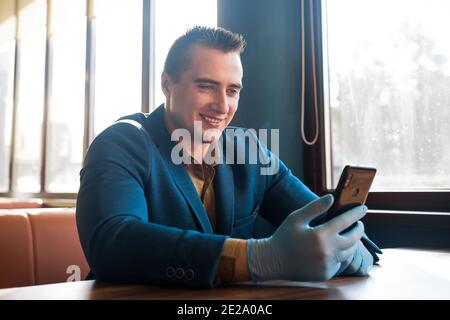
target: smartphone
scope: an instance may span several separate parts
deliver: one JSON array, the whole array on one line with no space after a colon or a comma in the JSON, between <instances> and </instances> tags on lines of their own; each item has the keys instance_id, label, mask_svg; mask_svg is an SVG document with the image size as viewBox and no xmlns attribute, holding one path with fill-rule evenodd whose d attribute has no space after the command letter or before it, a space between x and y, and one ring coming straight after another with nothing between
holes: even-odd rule
<instances>
[{"instance_id":1,"label":"smartphone","mask_svg":"<svg viewBox=\"0 0 450 320\"><path fill-rule=\"evenodd\" d=\"M344 212L356 206L365 204L368 194L376 173L376 169L371 167L363 167L346 165L343 170L334 193L334 203L325 216L324 222L328 221L338 216ZM342 232L346 232L355 226L354 224Z\"/></svg>"}]
</instances>

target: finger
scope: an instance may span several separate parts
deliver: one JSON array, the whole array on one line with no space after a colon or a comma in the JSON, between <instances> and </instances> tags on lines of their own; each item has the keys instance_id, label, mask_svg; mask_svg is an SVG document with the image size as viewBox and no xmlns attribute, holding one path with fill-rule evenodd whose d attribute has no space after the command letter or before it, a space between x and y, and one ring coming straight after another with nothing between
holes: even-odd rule
<instances>
[{"instance_id":1,"label":"finger","mask_svg":"<svg viewBox=\"0 0 450 320\"><path fill-rule=\"evenodd\" d=\"M366 234L365 232L364 234L361 240L362 240L363 244L369 249L369 251L377 252L375 253L381 254L383 253L379 247L371 240L370 240Z\"/></svg>"},{"instance_id":2,"label":"finger","mask_svg":"<svg viewBox=\"0 0 450 320\"><path fill-rule=\"evenodd\" d=\"M292 215L299 215L303 221L309 224L309 222L318 216L329 210L332 205L334 201L334 197L330 194L325 195L311 202L305 206L293 212Z\"/></svg>"},{"instance_id":3,"label":"finger","mask_svg":"<svg viewBox=\"0 0 450 320\"><path fill-rule=\"evenodd\" d=\"M365 247L360 242L358 248L358 249L355 254L354 259L345 272L348 275L363 275L361 276L367 275L369 271L373 265L373 259L371 255Z\"/></svg>"},{"instance_id":4,"label":"finger","mask_svg":"<svg viewBox=\"0 0 450 320\"><path fill-rule=\"evenodd\" d=\"M338 234L337 248L341 250L347 249L354 245L354 244L359 242L364 234L364 225L361 221L357 221L357 224L350 230L342 234Z\"/></svg>"},{"instance_id":5,"label":"finger","mask_svg":"<svg viewBox=\"0 0 450 320\"><path fill-rule=\"evenodd\" d=\"M320 227L329 229L333 232L339 233L343 231L365 216L367 212L367 207L364 205L360 205L351 209L332 219Z\"/></svg>"},{"instance_id":6,"label":"finger","mask_svg":"<svg viewBox=\"0 0 450 320\"><path fill-rule=\"evenodd\" d=\"M362 258L363 259L362 272L364 274L368 274L369 270L370 270L374 263L374 259L372 255L364 245L360 245Z\"/></svg>"},{"instance_id":7,"label":"finger","mask_svg":"<svg viewBox=\"0 0 450 320\"><path fill-rule=\"evenodd\" d=\"M359 248L359 246L355 251L353 260L349 267L349 268L354 271L351 273L354 273L358 271L361 267L363 262L363 257Z\"/></svg>"},{"instance_id":8,"label":"finger","mask_svg":"<svg viewBox=\"0 0 450 320\"><path fill-rule=\"evenodd\" d=\"M340 250L336 255L336 260L341 263L346 261L352 259L356 253L356 252L358 249L358 243L357 243L345 250Z\"/></svg>"}]
</instances>

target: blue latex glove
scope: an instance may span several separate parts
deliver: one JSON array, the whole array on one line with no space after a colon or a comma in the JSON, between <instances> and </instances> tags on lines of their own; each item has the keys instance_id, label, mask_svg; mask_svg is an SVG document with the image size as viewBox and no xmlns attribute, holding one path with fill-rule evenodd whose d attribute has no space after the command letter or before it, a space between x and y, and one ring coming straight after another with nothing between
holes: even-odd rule
<instances>
[{"instance_id":1,"label":"blue latex glove","mask_svg":"<svg viewBox=\"0 0 450 320\"><path fill-rule=\"evenodd\" d=\"M367 275L372 268L374 264L380 260L377 254L381 254L383 253L379 247L364 233L361 239L361 241L353 257L347 261L342 263L340 270L337 273L337 275L342 275L347 276L352 275L363 276Z\"/></svg>"},{"instance_id":2,"label":"blue latex glove","mask_svg":"<svg viewBox=\"0 0 450 320\"><path fill-rule=\"evenodd\" d=\"M369 251L363 244L362 242L359 242L358 247L353 256L348 260L342 263L340 270L338 271L336 275L349 276L363 276L367 275L372 268L374 263L374 259L372 255Z\"/></svg>"},{"instance_id":3,"label":"blue latex glove","mask_svg":"<svg viewBox=\"0 0 450 320\"><path fill-rule=\"evenodd\" d=\"M328 194L291 213L277 229L271 237L260 239L252 239L248 240L247 250L249 270L253 281L279 279L297 281L321 281L330 279L338 273L358 264L359 255L357 251L359 248L360 240L364 233L364 226L360 220L367 212L367 206L358 206L329 221L324 224L313 227L310 225L311 221L324 214L331 206L334 200L333 196ZM344 234L338 234L356 222L356 226Z\"/></svg>"},{"instance_id":4,"label":"blue latex glove","mask_svg":"<svg viewBox=\"0 0 450 320\"><path fill-rule=\"evenodd\" d=\"M380 260L377 254L381 254L383 253L379 247L371 240L368 237L364 232L363 238L362 236L361 241L372 256L374 260L374 263L376 263Z\"/></svg>"}]
</instances>

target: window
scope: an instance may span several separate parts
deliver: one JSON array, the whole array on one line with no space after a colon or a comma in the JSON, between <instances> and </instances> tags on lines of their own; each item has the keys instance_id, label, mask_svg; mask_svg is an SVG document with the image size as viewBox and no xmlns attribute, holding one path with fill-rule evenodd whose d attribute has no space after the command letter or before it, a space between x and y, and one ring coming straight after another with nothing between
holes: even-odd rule
<instances>
[{"instance_id":1,"label":"window","mask_svg":"<svg viewBox=\"0 0 450 320\"><path fill-rule=\"evenodd\" d=\"M447 17L450 10L450 3L445 0L414 0L408 1L376 0L341 0L337 1L323 1L324 51L328 55L325 60L325 90L328 94L325 100L325 127L327 131L327 188L334 188L345 164L371 165L377 168L378 172L373 185L374 190L393 191L450 190L450 150L448 143L450 133L450 45L446 31L450 29L450 22Z\"/></svg>"},{"instance_id":2,"label":"window","mask_svg":"<svg viewBox=\"0 0 450 320\"><path fill-rule=\"evenodd\" d=\"M0 192L6 192L9 188L9 173L11 150L11 139L12 121L13 99L14 75L15 39L16 28L15 9L15 0L9 0L0 2L0 89Z\"/></svg>"},{"instance_id":3,"label":"window","mask_svg":"<svg viewBox=\"0 0 450 320\"><path fill-rule=\"evenodd\" d=\"M177 36L194 25L216 26L217 17L217 4L215 0L51 0L0 0L0 196L75 198L79 185L79 173L86 150L95 136L122 116L142 111L148 112L164 101L160 86L160 76L168 49Z\"/></svg>"},{"instance_id":4,"label":"window","mask_svg":"<svg viewBox=\"0 0 450 320\"><path fill-rule=\"evenodd\" d=\"M217 0L165 0L163 1L155 1L155 82L154 86L155 98L155 108L166 100L161 90L160 77L163 70L166 56L170 46L178 36L184 33L187 29L197 25L216 27L217 23Z\"/></svg>"},{"instance_id":5,"label":"window","mask_svg":"<svg viewBox=\"0 0 450 320\"><path fill-rule=\"evenodd\" d=\"M83 157L84 103L85 97L86 9L86 1L78 0L51 1L51 20L49 28L50 38L50 47L49 88L46 157L46 167L45 190L52 192L68 193L78 191L78 174L80 170Z\"/></svg>"},{"instance_id":6,"label":"window","mask_svg":"<svg viewBox=\"0 0 450 320\"><path fill-rule=\"evenodd\" d=\"M444 31L448 29L449 23L444 13L448 11L450 5L445 1L382 1L366 0L362 1L344 0L339 2L324 0L320 2L312 2L314 14L311 21L309 7L304 11L307 28L306 41L307 70L316 65L317 77L307 75L305 86L311 88L315 78L317 86L318 116L320 136L317 144L305 149L305 180L315 192L322 194L333 189L345 164L377 166L378 173L367 201L369 208L379 210L437 212L450 212L449 194L450 186L450 172L448 168L449 151L446 140L450 132L447 124L450 119L449 61L450 52ZM306 90L306 100L313 101L312 90ZM315 64L310 55L315 50ZM313 34L313 48L309 42Z\"/></svg>"},{"instance_id":7,"label":"window","mask_svg":"<svg viewBox=\"0 0 450 320\"><path fill-rule=\"evenodd\" d=\"M94 136L123 116L141 111L142 50L142 27L143 5L142 0L117 0L113 1L107 0L96 0L94 4L94 19L96 30L94 73L95 73L94 90Z\"/></svg>"},{"instance_id":8,"label":"window","mask_svg":"<svg viewBox=\"0 0 450 320\"><path fill-rule=\"evenodd\" d=\"M40 182L42 151L42 137L43 119L45 76L46 28L47 5L45 0L36 0L32 1L20 0L18 4L18 21L19 25L18 36L18 62L17 95L14 155L13 178L13 188L19 192L39 192L41 187Z\"/></svg>"}]
</instances>

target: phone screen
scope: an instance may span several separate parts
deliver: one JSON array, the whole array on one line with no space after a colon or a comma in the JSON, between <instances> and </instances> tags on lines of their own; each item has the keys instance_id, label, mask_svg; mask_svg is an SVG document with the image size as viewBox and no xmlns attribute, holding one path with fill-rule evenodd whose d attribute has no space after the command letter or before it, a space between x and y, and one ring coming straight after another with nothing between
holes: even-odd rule
<instances>
[{"instance_id":1,"label":"phone screen","mask_svg":"<svg viewBox=\"0 0 450 320\"><path fill-rule=\"evenodd\" d=\"M371 186L376 173L376 169L368 167L346 166L343 171L334 194L334 203L328 212L325 218L325 222L330 220L344 212L356 206L365 204Z\"/></svg>"}]
</instances>

